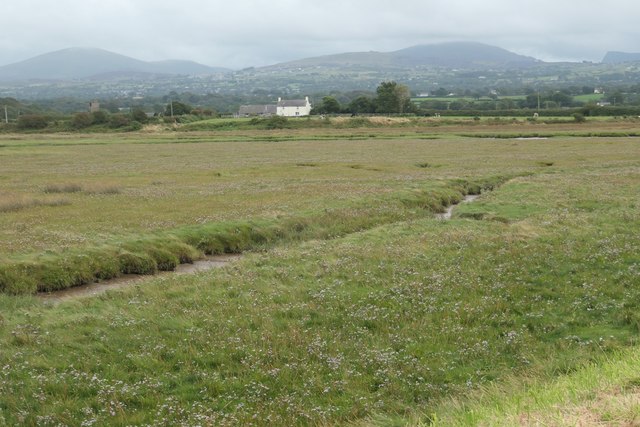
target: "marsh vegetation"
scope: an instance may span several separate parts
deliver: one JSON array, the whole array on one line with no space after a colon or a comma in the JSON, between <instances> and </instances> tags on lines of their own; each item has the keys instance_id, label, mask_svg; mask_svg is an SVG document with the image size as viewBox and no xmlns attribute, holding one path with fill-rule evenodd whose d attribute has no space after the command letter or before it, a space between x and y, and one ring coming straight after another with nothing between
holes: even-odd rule
<instances>
[{"instance_id":1,"label":"marsh vegetation","mask_svg":"<svg viewBox=\"0 0 640 427\"><path fill-rule=\"evenodd\" d=\"M456 403L496 385L531 380L546 383L580 372L585 364L634 348L640 329L640 199L640 146L637 138L621 135L640 131L631 121L559 125L545 132L549 139L486 138L486 133L525 135L539 130L534 124L486 124L334 129L245 130L87 135L3 136L0 142L0 207L22 200L35 202L0 210L0 414L0 425L228 425L435 424L461 413L451 424L478 422ZM117 291L51 305L29 294L130 273L155 273L215 252L245 252L243 257L224 268L188 275L161 275ZM434 216L468 194L480 194L473 203L459 204L448 222ZM581 137L581 132L616 132L613 136Z\"/></svg>"}]
</instances>

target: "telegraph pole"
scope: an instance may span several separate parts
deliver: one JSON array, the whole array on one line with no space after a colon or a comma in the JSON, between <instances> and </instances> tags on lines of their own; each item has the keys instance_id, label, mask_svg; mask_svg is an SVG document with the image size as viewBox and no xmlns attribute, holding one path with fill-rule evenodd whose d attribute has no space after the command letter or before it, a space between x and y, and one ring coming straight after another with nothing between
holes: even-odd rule
<instances>
[{"instance_id":1,"label":"telegraph pole","mask_svg":"<svg viewBox=\"0 0 640 427\"><path fill-rule=\"evenodd\" d=\"M5 118L5 123L8 124L8 114L7 107L5 104L4 108Z\"/></svg>"}]
</instances>

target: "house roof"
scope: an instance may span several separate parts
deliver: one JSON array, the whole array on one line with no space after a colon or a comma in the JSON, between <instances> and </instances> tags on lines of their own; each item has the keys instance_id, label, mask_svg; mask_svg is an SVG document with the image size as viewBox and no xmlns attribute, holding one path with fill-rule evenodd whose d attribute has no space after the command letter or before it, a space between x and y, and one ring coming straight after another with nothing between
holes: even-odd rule
<instances>
[{"instance_id":1,"label":"house roof","mask_svg":"<svg viewBox=\"0 0 640 427\"><path fill-rule=\"evenodd\" d=\"M277 103L278 108L279 107L305 107L308 105L306 99L300 99L298 100L282 100Z\"/></svg>"},{"instance_id":2,"label":"house roof","mask_svg":"<svg viewBox=\"0 0 640 427\"><path fill-rule=\"evenodd\" d=\"M239 111L239 115L249 115L272 114L276 114L277 108L275 104L270 105L244 105L240 106Z\"/></svg>"}]
</instances>

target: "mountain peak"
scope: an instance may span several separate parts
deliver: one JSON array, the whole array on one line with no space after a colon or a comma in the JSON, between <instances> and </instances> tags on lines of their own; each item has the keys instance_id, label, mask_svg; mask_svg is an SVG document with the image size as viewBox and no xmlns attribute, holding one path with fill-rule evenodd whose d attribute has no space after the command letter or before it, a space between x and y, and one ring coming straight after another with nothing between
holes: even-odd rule
<instances>
[{"instance_id":1,"label":"mountain peak","mask_svg":"<svg viewBox=\"0 0 640 427\"><path fill-rule=\"evenodd\" d=\"M422 44L392 52L396 59L407 65L417 66L422 65L431 65L449 67L469 68L484 67L496 67L503 68L527 66L540 62L534 58L519 55L499 47L477 42L447 42L438 44Z\"/></svg>"},{"instance_id":2,"label":"mountain peak","mask_svg":"<svg viewBox=\"0 0 640 427\"><path fill-rule=\"evenodd\" d=\"M602 61L602 63L609 64L615 64L629 62L636 62L640 61L640 53L635 53L612 51L608 51Z\"/></svg>"},{"instance_id":3,"label":"mountain peak","mask_svg":"<svg viewBox=\"0 0 640 427\"><path fill-rule=\"evenodd\" d=\"M39 55L21 62L0 67L0 80L6 81L19 80L69 80L89 78L93 76L120 73L180 74L186 75L199 74L210 74L222 71L223 69L210 67L190 61L171 61L149 62L143 61L102 49L90 47L71 47Z\"/></svg>"},{"instance_id":4,"label":"mountain peak","mask_svg":"<svg viewBox=\"0 0 640 427\"><path fill-rule=\"evenodd\" d=\"M391 52L360 52L346 53L310 58L274 65L267 68L290 68L320 66L329 67L354 67L370 69L418 67L436 67L482 69L495 68L519 68L533 65L542 62L537 59L520 55L498 47L476 42L449 42L436 44L422 44Z\"/></svg>"}]
</instances>

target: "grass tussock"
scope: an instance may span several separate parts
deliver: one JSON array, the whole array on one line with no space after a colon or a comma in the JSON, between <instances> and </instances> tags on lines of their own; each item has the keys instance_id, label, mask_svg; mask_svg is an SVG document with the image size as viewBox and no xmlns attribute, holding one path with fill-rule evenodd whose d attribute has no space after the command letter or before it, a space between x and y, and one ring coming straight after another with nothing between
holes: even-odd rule
<instances>
[{"instance_id":1,"label":"grass tussock","mask_svg":"<svg viewBox=\"0 0 640 427\"><path fill-rule=\"evenodd\" d=\"M119 194L123 191L119 186L111 184L96 184L88 186L83 190L88 194L99 195L115 195Z\"/></svg>"},{"instance_id":2,"label":"grass tussock","mask_svg":"<svg viewBox=\"0 0 640 427\"><path fill-rule=\"evenodd\" d=\"M63 184L50 184L46 186L43 191L50 194L65 193L77 193L82 191L83 189L82 185L75 183L65 183Z\"/></svg>"},{"instance_id":3,"label":"grass tussock","mask_svg":"<svg viewBox=\"0 0 640 427\"><path fill-rule=\"evenodd\" d=\"M552 161L540 161L536 162L536 164L541 167L550 167L554 165L555 163Z\"/></svg>"},{"instance_id":4,"label":"grass tussock","mask_svg":"<svg viewBox=\"0 0 640 427\"><path fill-rule=\"evenodd\" d=\"M115 184L107 183L94 183L86 185L83 185L75 183L66 183L62 184L50 184L46 185L43 191L47 194L52 194L69 193L69 194L82 192L86 194L101 195L115 195L121 193L121 188Z\"/></svg>"},{"instance_id":5,"label":"grass tussock","mask_svg":"<svg viewBox=\"0 0 640 427\"><path fill-rule=\"evenodd\" d=\"M179 228L167 233L112 244L99 248L70 250L59 255L48 254L29 258L28 260L5 263L5 273L0 276L0 290L11 294L54 291L115 277L121 274L153 274L159 271L173 271L180 263L190 263L206 254L238 253L249 250L269 247L278 242L288 241L332 238L384 224L444 211L447 206L460 202L465 194L475 194L492 189L507 179L506 177L494 177L479 181L455 180L443 188L399 193L381 199L364 201L348 208L339 208L280 219L220 222Z\"/></svg>"},{"instance_id":6,"label":"grass tussock","mask_svg":"<svg viewBox=\"0 0 640 427\"><path fill-rule=\"evenodd\" d=\"M40 199L23 196L2 196L0 199L0 213L14 212L36 207L45 206L53 207L70 205L72 203L68 200L63 198L47 199Z\"/></svg>"},{"instance_id":7,"label":"grass tussock","mask_svg":"<svg viewBox=\"0 0 640 427\"><path fill-rule=\"evenodd\" d=\"M417 163L415 166L419 168L424 168L422 169L431 168L435 166L431 163L427 162L420 162L422 163Z\"/></svg>"}]
</instances>

